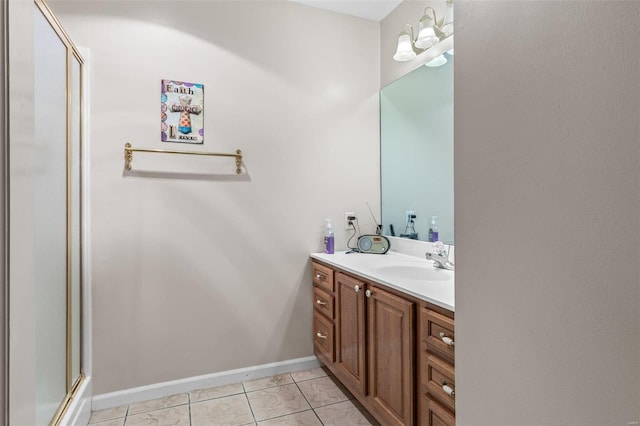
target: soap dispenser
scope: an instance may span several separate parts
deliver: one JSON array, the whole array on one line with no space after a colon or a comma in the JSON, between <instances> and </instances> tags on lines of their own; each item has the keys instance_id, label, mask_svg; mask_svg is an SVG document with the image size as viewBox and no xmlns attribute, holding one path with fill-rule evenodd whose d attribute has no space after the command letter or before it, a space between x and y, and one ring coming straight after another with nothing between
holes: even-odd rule
<instances>
[{"instance_id":1,"label":"soap dispenser","mask_svg":"<svg viewBox=\"0 0 640 426\"><path fill-rule=\"evenodd\" d=\"M434 242L439 241L438 229L436 221L437 221L437 216L432 216L432 217L428 233L428 241L430 242Z\"/></svg>"},{"instance_id":2,"label":"soap dispenser","mask_svg":"<svg viewBox=\"0 0 640 426\"><path fill-rule=\"evenodd\" d=\"M329 254L334 254L334 236L332 226L330 219L326 219L326 226L324 238L324 253Z\"/></svg>"}]
</instances>

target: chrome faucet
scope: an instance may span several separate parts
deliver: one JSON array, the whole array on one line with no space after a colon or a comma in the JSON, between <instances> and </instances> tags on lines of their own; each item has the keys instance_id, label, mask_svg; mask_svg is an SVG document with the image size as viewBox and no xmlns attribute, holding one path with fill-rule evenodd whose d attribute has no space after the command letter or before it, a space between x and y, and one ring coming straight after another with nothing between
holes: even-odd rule
<instances>
[{"instance_id":1,"label":"chrome faucet","mask_svg":"<svg viewBox=\"0 0 640 426\"><path fill-rule=\"evenodd\" d=\"M450 270L454 270L455 264L449 261L448 256L449 255L442 242L439 241L433 244L434 253L429 251L425 253L426 259L434 261L434 266L438 268Z\"/></svg>"}]
</instances>

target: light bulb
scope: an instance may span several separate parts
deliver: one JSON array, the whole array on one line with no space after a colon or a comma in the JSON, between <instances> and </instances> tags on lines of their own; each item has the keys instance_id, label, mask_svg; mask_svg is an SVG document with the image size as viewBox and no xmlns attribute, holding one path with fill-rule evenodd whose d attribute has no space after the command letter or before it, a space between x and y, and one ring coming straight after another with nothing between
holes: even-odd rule
<instances>
[{"instance_id":1,"label":"light bulb","mask_svg":"<svg viewBox=\"0 0 640 426\"><path fill-rule=\"evenodd\" d=\"M417 39L415 43L415 46L421 49L427 49L438 43L440 40L436 35L433 26L433 20L426 13L421 19L419 23L419 30Z\"/></svg>"},{"instance_id":2,"label":"light bulb","mask_svg":"<svg viewBox=\"0 0 640 426\"><path fill-rule=\"evenodd\" d=\"M413 49L411 37L406 33L401 33L398 38L397 50L393 58L394 60L399 61L407 61L412 59L416 57L416 54Z\"/></svg>"},{"instance_id":3,"label":"light bulb","mask_svg":"<svg viewBox=\"0 0 640 426\"><path fill-rule=\"evenodd\" d=\"M447 63L448 62L446 58L441 54L425 64L426 66L431 67L438 67Z\"/></svg>"}]
</instances>

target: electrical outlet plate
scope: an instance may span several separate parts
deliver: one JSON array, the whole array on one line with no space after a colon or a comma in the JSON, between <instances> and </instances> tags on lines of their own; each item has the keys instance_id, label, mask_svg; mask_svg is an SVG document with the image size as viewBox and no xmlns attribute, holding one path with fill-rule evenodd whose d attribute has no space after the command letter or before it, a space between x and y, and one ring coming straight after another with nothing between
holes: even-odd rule
<instances>
[{"instance_id":1,"label":"electrical outlet plate","mask_svg":"<svg viewBox=\"0 0 640 426\"><path fill-rule=\"evenodd\" d=\"M413 210L410 210L406 211L406 216L405 226L408 227L409 227L412 220L412 218L411 216L415 215L414 211Z\"/></svg>"},{"instance_id":2,"label":"electrical outlet plate","mask_svg":"<svg viewBox=\"0 0 640 426\"><path fill-rule=\"evenodd\" d=\"M345 212L344 217L344 228L345 230L349 230L353 228L352 227L349 223L349 221L348 217L350 216L355 217L355 213L353 212Z\"/></svg>"}]
</instances>

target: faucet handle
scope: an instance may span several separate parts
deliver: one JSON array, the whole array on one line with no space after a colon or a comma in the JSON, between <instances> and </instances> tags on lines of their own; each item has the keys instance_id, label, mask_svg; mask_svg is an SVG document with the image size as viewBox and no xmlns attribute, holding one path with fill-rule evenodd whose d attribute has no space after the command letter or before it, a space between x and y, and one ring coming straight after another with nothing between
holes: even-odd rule
<instances>
[{"instance_id":1,"label":"faucet handle","mask_svg":"<svg viewBox=\"0 0 640 426\"><path fill-rule=\"evenodd\" d=\"M448 255L447 251L445 248L444 243L440 241L436 241L433 245L434 253L440 256L444 256Z\"/></svg>"}]
</instances>

